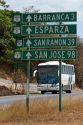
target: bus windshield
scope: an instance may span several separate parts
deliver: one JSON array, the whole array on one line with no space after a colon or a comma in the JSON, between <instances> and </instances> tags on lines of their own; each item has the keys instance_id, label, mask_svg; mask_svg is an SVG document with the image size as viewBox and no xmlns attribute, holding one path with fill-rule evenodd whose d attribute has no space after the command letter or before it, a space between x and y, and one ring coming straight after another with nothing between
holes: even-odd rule
<instances>
[{"instance_id":1,"label":"bus windshield","mask_svg":"<svg viewBox=\"0 0 83 125\"><path fill-rule=\"evenodd\" d=\"M38 67L38 76L37 81L38 83L47 84L54 84L58 83L58 66L40 66L42 67Z\"/></svg>"}]
</instances>

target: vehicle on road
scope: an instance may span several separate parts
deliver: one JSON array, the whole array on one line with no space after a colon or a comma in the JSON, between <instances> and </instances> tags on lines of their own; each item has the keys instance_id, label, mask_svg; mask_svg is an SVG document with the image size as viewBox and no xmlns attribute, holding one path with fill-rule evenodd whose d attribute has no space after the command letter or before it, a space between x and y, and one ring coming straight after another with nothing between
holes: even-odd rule
<instances>
[{"instance_id":1,"label":"vehicle on road","mask_svg":"<svg viewBox=\"0 0 83 125\"><path fill-rule=\"evenodd\" d=\"M37 71L36 69L35 74L37 81L37 88L39 92L40 90L43 95L45 92L52 92L52 94L56 94L59 90L59 72L60 74L59 67L59 61L49 61L47 62L38 64ZM63 62L62 61L61 72L61 76L62 90L65 91L67 92L65 93L71 93L72 88L73 89L75 82L75 76L74 65L67 64Z\"/></svg>"}]
</instances>

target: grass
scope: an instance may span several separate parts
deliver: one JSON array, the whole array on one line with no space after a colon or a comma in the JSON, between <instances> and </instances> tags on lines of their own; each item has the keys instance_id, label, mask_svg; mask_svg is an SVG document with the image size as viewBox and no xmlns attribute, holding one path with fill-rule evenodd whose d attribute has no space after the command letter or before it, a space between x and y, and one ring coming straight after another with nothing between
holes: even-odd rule
<instances>
[{"instance_id":1,"label":"grass","mask_svg":"<svg viewBox=\"0 0 83 125\"><path fill-rule=\"evenodd\" d=\"M4 107L4 106L0 108L0 125L31 125L65 125L83 125L83 97L79 97L80 96L76 97L63 97L62 104L62 112L59 112L58 109L58 98L52 99L34 100L34 101L30 103L29 109L29 113L26 112L26 105L22 102L17 103L10 106L8 106Z\"/></svg>"}]
</instances>

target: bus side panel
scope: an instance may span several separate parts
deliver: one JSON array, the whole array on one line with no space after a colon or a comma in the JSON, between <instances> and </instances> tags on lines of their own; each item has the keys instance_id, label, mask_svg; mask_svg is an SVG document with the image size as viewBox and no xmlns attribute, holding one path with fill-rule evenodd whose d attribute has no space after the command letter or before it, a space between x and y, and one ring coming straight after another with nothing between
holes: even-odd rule
<instances>
[{"instance_id":1,"label":"bus side panel","mask_svg":"<svg viewBox=\"0 0 83 125\"><path fill-rule=\"evenodd\" d=\"M71 85L64 85L63 88L64 92L66 90L71 90Z\"/></svg>"},{"instance_id":2,"label":"bus side panel","mask_svg":"<svg viewBox=\"0 0 83 125\"><path fill-rule=\"evenodd\" d=\"M64 85L68 85L68 83L69 75L65 74L62 74L61 76L62 78L61 79L63 87Z\"/></svg>"},{"instance_id":3,"label":"bus side panel","mask_svg":"<svg viewBox=\"0 0 83 125\"><path fill-rule=\"evenodd\" d=\"M63 74L62 77L62 89L65 90L72 90L74 88L75 82L75 75L71 75L71 76Z\"/></svg>"}]
</instances>

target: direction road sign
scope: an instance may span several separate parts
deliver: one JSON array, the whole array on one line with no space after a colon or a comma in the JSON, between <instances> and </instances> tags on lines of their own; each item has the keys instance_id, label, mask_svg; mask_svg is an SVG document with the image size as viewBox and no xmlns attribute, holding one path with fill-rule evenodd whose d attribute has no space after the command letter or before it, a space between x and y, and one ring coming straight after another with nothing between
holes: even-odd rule
<instances>
[{"instance_id":1,"label":"direction road sign","mask_svg":"<svg viewBox=\"0 0 83 125\"><path fill-rule=\"evenodd\" d=\"M51 25L37 26L30 26L26 25L16 26L13 27L13 34L15 35L19 35L26 36L32 34L76 34L77 30L76 29L76 24L71 24L73 25Z\"/></svg>"},{"instance_id":2,"label":"direction road sign","mask_svg":"<svg viewBox=\"0 0 83 125\"><path fill-rule=\"evenodd\" d=\"M72 46L74 46L72 47L76 46L76 37L61 37L63 38L58 37L56 38L20 38L16 40L16 49L23 48L30 48L28 47L33 48L41 48L39 47L44 48L51 47L51 48L59 46L59 47L64 46L69 46L67 47Z\"/></svg>"},{"instance_id":3,"label":"direction road sign","mask_svg":"<svg viewBox=\"0 0 83 125\"><path fill-rule=\"evenodd\" d=\"M27 51L16 51L14 56L16 59L29 60L48 60L61 59L65 59L63 60L68 59L66 60L72 59L76 59L76 50L29 50L31 51L25 50Z\"/></svg>"},{"instance_id":4,"label":"direction road sign","mask_svg":"<svg viewBox=\"0 0 83 125\"><path fill-rule=\"evenodd\" d=\"M54 12L52 13L31 13L25 14L27 13L23 14L18 13L20 14L14 14L13 21L16 23L21 23L36 22L61 22L59 21L63 22L67 22L68 20L68 22L72 21L70 22L77 21L77 13L75 12Z\"/></svg>"}]
</instances>

